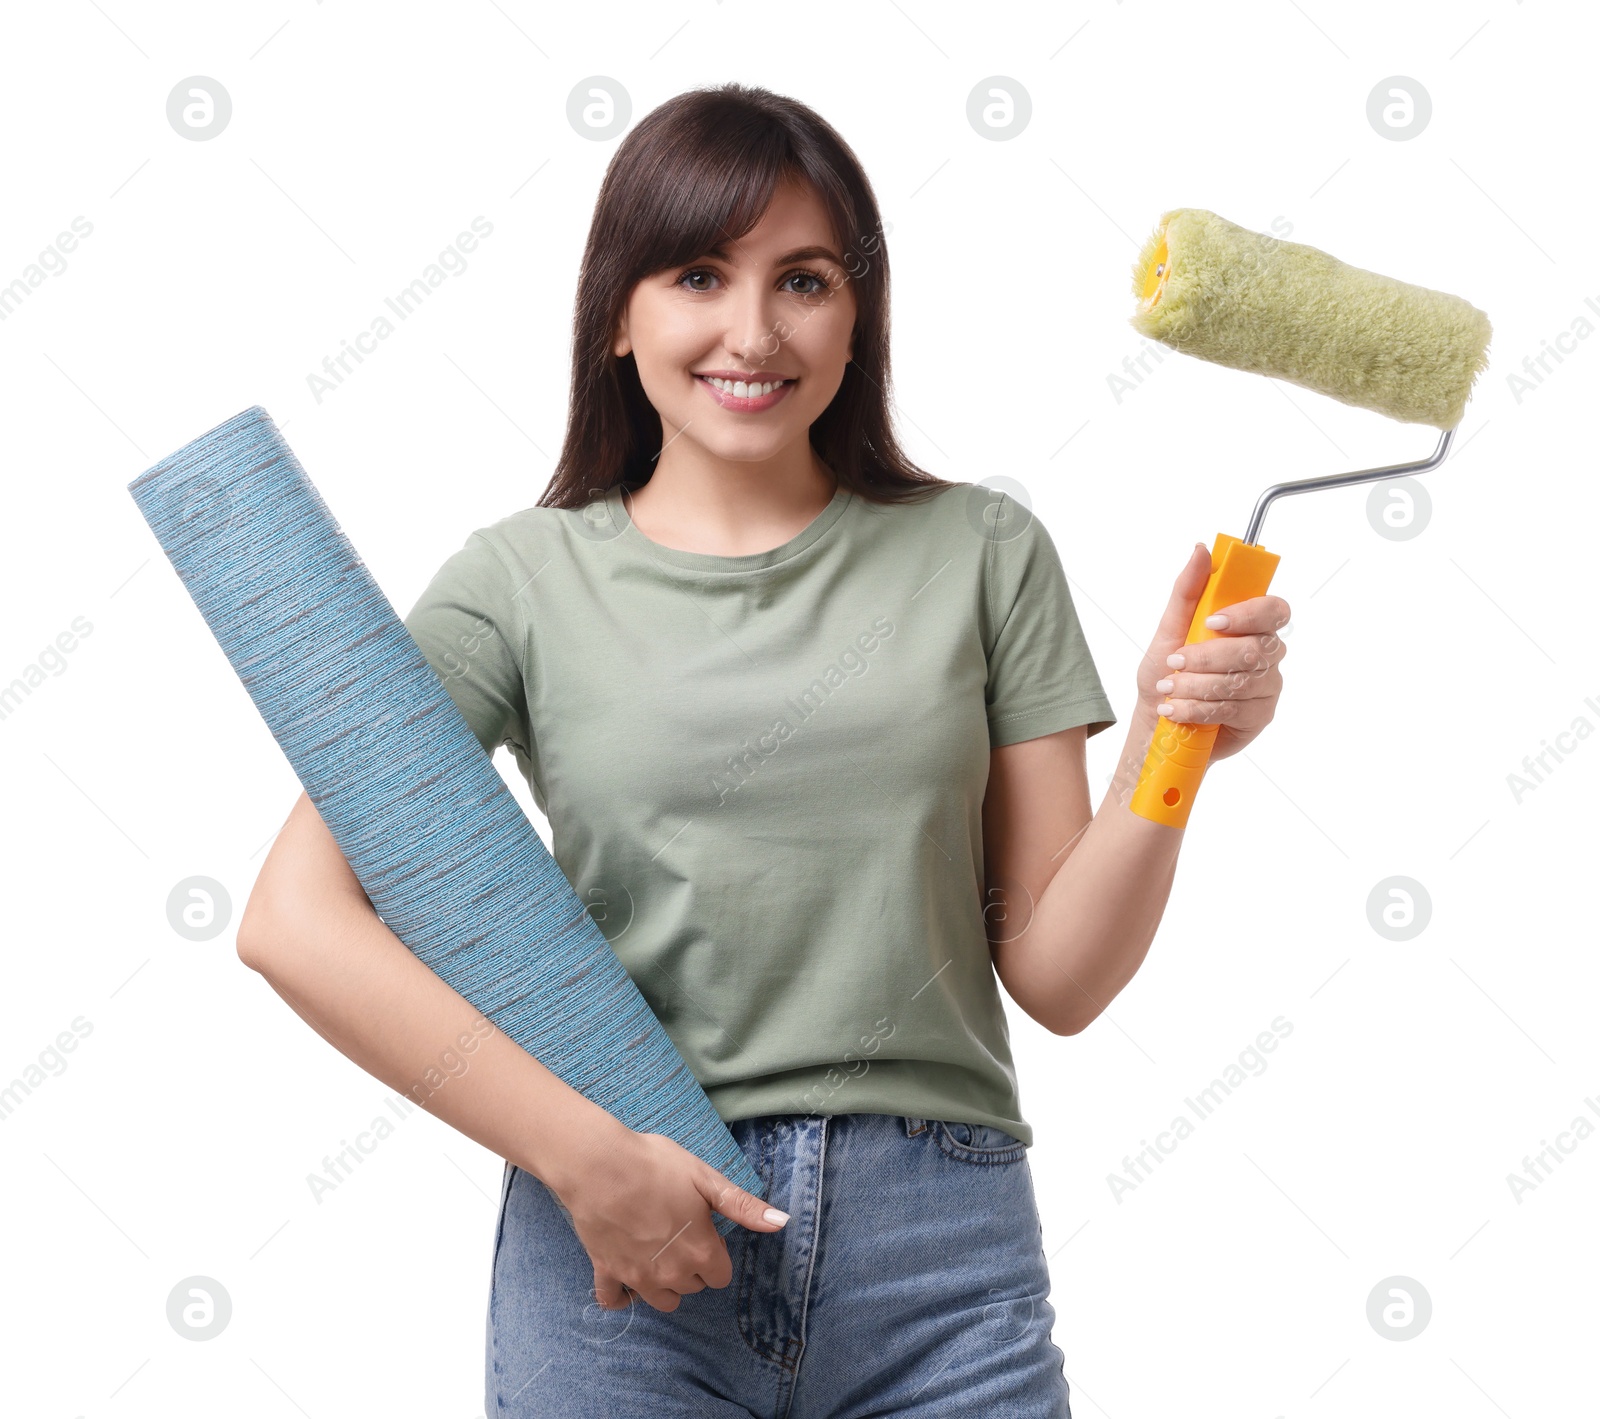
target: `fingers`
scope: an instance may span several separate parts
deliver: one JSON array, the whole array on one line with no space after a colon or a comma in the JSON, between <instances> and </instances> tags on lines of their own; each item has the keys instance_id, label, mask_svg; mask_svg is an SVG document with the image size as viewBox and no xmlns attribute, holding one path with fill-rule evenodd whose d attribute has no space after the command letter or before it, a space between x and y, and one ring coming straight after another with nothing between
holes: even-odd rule
<instances>
[{"instance_id":1,"label":"fingers","mask_svg":"<svg viewBox=\"0 0 1600 1419\"><path fill-rule=\"evenodd\" d=\"M1275 637L1224 637L1217 640L1191 643L1167 656L1167 666L1159 671L1156 680L1159 685L1187 675L1187 689L1178 691L1196 698L1219 698L1223 679L1239 685L1270 675L1287 655L1287 646Z\"/></svg>"},{"instance_id":2,"label":"fingers","mask_svg":"<svg viewBox=\"0 0 1600 1419\"><path fill-rule=\"evenodd\" d=\"M1141 702L1153 683L1157 713L1172 724L1223 725L1235 733L1231 743L1244 742L1272 719L1283 684L1277 667L1288 651L1278 632L1290 622L1290 607L1281 596L1263 595L1221 607L1203 622L1212 635L1203 640L1188 642L1191 625L1211 572L1211 560L1203 544L1197 544L1177 579L1151 648L1141 661L1138 674Z\"/></svg>"},{"instance_id":3,"label":"fingers","mask_svg":"<svg viewBox=\"0 0 1600 1419\"><path fill-rule=\"evenodd\" d=\"M1209 627L1229 635L1273 634L1287 624L1290 618L1290 609L1283 597L1264 595L1219 608L1206 620ZM1212 620L1219 616L1227 618L1225 624L1211 625Z\"/></svg>"},{"instance_id":4,"label":"fingers","mask_svg":"<svg viewBox=\"0 0 1600 1419\"><path fill-rule=\"evenodd\" d=\"M683 1295L702 1289L698 1277L686 1284L683 1292L663 1287L640 1290L625 1284L615 1276L597 1269L593 1294L597 1305L602 1309L610 1311L628 1310L632 1305L642 1302L660 1311L669 1312L677 1309Z\"/></svg>"},{"instance_id":5,"label":"fingers","mask_svg":"<svg viewBox=\"0 0 1600 1419\"><path fill-rule=\"evenodd\" d=\"M1173 589L1157 630L1157 644L1182 644L1187 635L1194 612L1210 576L1211 568L1210 554L1203 544L1197 543L1191 553L1189 560L1174 582Z\"/></svg>"},{"instance_id":6,"label":"fingers","mask_svg":"<svg viewBox=\"0 0 1600 1419\"><path fill-rule=\"evenodd\" d=\"M665 1288L646 1290L632 1293L635 1297L659 1311L666 1312L676 1311L681 1302L681 1293Z\"/></svg>"},{"instance_id":7,"label":"fingers","mask_svg":"<svg viewBox=\"0 0 1600 1419\"><path fill-rule=\"evenodd\" d=\"M1214 704L1275 697L1281 693L1283 682L1281 673L1272 661L1223 673L1170 670L1155 684L1156 692L1165 696L1166 701L1196 701Z\"/></svg>"},{"instance_id":8,"label":"fingers","mask_svg":"<svg viewBox=\"0 0 1600 1419\"><path fill-rule=\"evenodd\" d=\"M653 1289L642 1291L627 1287L622 1287L622 1300L616 1304L601 1304L602 1309L613 1311L625 1311L636 1305L644 1304L659 1311L669 1313L675 1311L681 1303L683 1294L666 1288Z\"/></svg>"},{"instance_id":9,"label":"fingers","mask_svg":"<svg viewBox=\"0 0 1600 1419\"><path fill-rule=\"evenodd\" d=\"M695 1278L700 1284L693 1289L708 1287L720 1289L730 1284L733 1272L731 1260L727 1247L713 1229L714 1249L708 1249L709 1254L695 1260L696 1274Z\"/></svg>"},{"instance_id":10,"label":"fingers","mask_svg":"<svg viewBox=\"0 0 1600 1419\"><path fill-rule=\"evenodd\" d=\"M1283 682L1281 672L1272 664L1222 673L1210 673L1170 670L1156 683L1157 692L1169 697L1208 701L1244 700L1280 694Z\"/></svg>"},{"instance_id":11,"label":"fingers","mask_svg":"<svg viewBox=\"0 0 1600 1419\"><path fill-rule=\"evenodd\" d=\"M1275 689L1260 694L1208 700L1166 695L1157 705L1157 713L1171 723L1196 725L1217 724L1239 729L1259 730L1272 720L1280 691Z\"/></svg>"},{"instance_id":12,"label":"fingers","mask_svg":"<svg viewBox=\"0 0 1600 1419\"><path fill-rule=\"evenodd\" d=\"M786 1214L739 1187L666 1136L641 1133L638 1146L650 1150L649 1161L670 1181L676 1194L662 1216L654 1213L647 1220L633 1214L597 1231L592 1238L579 1231L593 1263L595 1304L605 1310L621 1310L640 1300L661 1311L676 1310L684 1295L731 1284L733 1269L728 1248L713 1225L710 1209L754 1231L775 1232L789 1220ZM624 1275L618 1275L597 1259L602 1255L612 1264L625 1258Z\"/></svg>"},{"instance_id":13,"label":"fingers","mask_svg":"<svg viewBox=\"0 0 1600 1419\"><path fill-rule=\"evenodd\" d=\"M663 1312L675 1310L683 1297L711 1287L725 1288L732 1280L732 1263L726 1246L719 1235L702 1220L702 1227L708 1238L697 1244L693 1237L673 1239L680 1250L671 1256L664 1247L653 1260L661 1264L646 1269L652 1274L633 1274L632 1285L591 1259L594 1272L593 1296L597 1305L605 1310L624 1310L640 1300Z\"/></svg>"},{"instance_id":14,"label":"fingers","mask_svg":"<svg viewBox=\"0 0 1600 1419\"><path fill-rule=\"evenodd\" d=\"M593 1293L596 1303L601 1309L610 1310L625 1309L633 1297L630 1288L625 1287L620 1279L597 1267L594 1271L594 1280Z\"/></svg>"},{"instance_id":15,"label":"fingers","mask_svg":"<svg viewBox=\"0 0 1600 1419\"><path fill-rule=\"evenodd\" d=\"M770 1206L766 1201L734 1185L714 1169L707 1167L697 1181L705 1199L717 1213L749 1229L767 1232L778 1230L789 1220L788 1214Z\"/></svg>"},{"instance_id":16,"label":"fingers","mask_svg":"<svg viewBox=\"0 0 1600 1419\"><path fill-rule=\"evenodd\" d=\"M1168 654L1162 674L1169 677L1176 670L1217 674L1227 674L1240 671L1260 673L1280 662L1287 654L1287 643L1274 632L1253 633L1229 629L1219 631L1213 639L1191 642Z\"/></svg>"}]
</instances>

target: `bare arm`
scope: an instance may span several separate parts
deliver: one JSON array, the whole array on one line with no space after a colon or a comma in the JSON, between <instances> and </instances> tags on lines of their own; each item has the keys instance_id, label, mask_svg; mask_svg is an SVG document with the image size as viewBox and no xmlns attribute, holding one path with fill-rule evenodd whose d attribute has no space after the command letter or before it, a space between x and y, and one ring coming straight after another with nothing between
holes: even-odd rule
<instances>
[{"instance_id":1,"label":"bare arm","mask_svg":"<svg viewBox=\"0 0 1600 1419\"><path fill-rule=\"evenodd\" d=\"M491 1023L407 948L382 921L313 804L302 792L267 857L237 931L237 953L323 1038L368 1072L495 1153L542 1180L565 1201L574 1183L621 1145L627 1126L572 1088Z\"/></svg>"},{"instance_id":2,"label":"bare arm","mask_svg":"<svg viewBox=\"0 0 1600 1419\"><path fill-rule=\"evenodd\" d=\"M1254 597L1226 608L1229 618L1215 638L1187 645L1184 640L1210 572L1210 557L1200 543L1177 580L1156 636L1137 673L1138 698L1120 763L1098 811L1091 816L1084 726L993 749L984 807L986 914L996 972L1019 1007L1057 1034L1076 1034L1096 1018L1140 970L1167 906L1186 829L1147 820L1130 807L1153 733L1163 713L1174 723L1220 725L1212 761L1237 753L1271 721L1282 685L1276 666L1286 652L1275 631L1288 621L1289 605L1277 596ZM1168 668L1173 653L1184 657L1181 667Z\"/></svg>"},{"instance_id":3,"label":"bare arm","mask_svg":"<svg viewBox=\"0 0 1600 1419\"><path fill-rule=\"evenodd\" d=\"M1076 1034L1088 1025L1130 981L1144 961L1167 904L1175 876L1178 851L1186 831L1147 821L1126 807L1156 718L1141 705L1130 725L1122 762L1097 814L1091 816L1084 725L993 750L984 806L987 906L995 971L1018 1006L1055 1034Z\"/></svg>"}]
</instances>

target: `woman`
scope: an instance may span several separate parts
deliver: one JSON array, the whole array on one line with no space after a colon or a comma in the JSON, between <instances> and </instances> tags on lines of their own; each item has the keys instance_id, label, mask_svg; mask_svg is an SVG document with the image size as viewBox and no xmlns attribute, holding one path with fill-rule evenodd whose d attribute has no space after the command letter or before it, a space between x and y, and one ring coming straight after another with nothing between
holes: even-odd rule
<instances>
[{"instance_id":1,"label":"woman","mask_svg":"<svg viewBox=\"0 0 1600 1419\"><path fill-rule=\"evenodd\" d=\"M1058 1035L1082 1031L1138 970L1166 904L1183 832L1143 820L1125 806L1158 716L1221 724L1213 759L1238 751L1271 719L1280 687L1282 599L1265 596L1229 609L1228 635L1177 654L1210 567L1202 545L1184 567L1144 665L1122 765L1099 812L1091 817L1084 741L1114 722L1047 531L1011 499L916 469L898 448L889 419L888 265L870 185L845 142L806 106L735 84L681 95L650 113L618 147L598 199L579 285L569 426L561 458L540 503L471 534L419 598L406 623L487 753L507 743L552 828L555 856L763 1180L765 1199L745 1193L666 1137L633 1134L497 1032L426 1106L506 1159L488 1325L487 1411L521 1415L1070 1415L1015 1074L995 975L1027 1014ZM386 932L310 805L301 799L253 894L239 949L310 1022L369 1071L402 1088L475 1012ZM712 1210L743 1224L723 1243Z\"/></svg>"}]
</instances>

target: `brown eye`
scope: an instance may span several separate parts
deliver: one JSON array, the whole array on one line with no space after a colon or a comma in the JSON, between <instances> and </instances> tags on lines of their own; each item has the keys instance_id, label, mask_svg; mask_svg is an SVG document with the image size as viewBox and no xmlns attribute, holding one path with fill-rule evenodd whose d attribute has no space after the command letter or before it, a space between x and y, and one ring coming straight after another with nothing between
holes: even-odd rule
<instances>
[{"instance_id":1,"label":"brown eye","mask_svg":"<svg viewBox=\"0 0 1600 1419\"><path fill-rule=\"evenodd\" d=\"M804 296L813 296L824 293L829 289L828 282L818 273L808 270L797 270L792 272L785 278L785 282L800 279L816 283L812 289L797 292L795 293Z\"/></svg>"}]
</instances>

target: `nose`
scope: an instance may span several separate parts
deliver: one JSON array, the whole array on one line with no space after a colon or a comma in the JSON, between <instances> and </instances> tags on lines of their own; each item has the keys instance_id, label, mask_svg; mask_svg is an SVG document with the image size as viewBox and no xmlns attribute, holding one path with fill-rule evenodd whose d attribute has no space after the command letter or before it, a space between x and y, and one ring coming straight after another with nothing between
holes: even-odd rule
<instances>
[{"instance_id":1,"label":"nose","mask_svg":"<svg viewBox=\"0 0 1600 1419\"><path fill-rule=\"evenodd\" d=\"M766 289L760 276L741 277L734 282L733 298L724 305L729 314L724 339L724 348L732 358L758 370L772 359L781 345L782 324L775 309L776 294Z\"/></svg>"}]
</instances>

